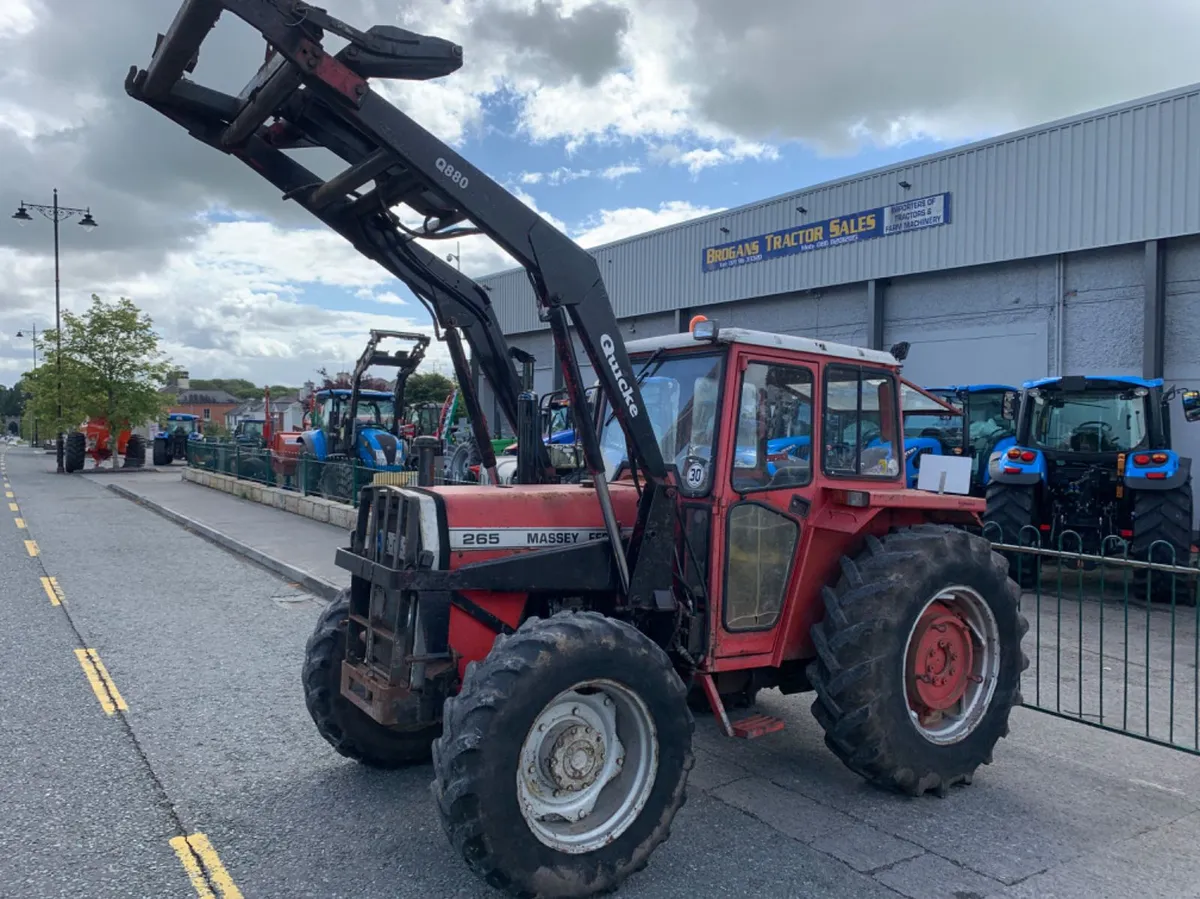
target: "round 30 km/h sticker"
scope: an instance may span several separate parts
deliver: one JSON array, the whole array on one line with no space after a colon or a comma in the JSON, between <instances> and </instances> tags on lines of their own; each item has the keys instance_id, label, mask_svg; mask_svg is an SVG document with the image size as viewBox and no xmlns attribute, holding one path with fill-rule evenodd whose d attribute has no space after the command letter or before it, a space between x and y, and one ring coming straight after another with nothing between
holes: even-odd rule
<instances>
[{"instance_id":1,"label":"round 30 km/h sticker","mask_svg":"<svg viewBox=\"0 0 1200 899\"><path fill-rule=\"evenodd\" d=\"M699 489L704 485L706 472L705 466L702 462L694 461L688 467L685 474L685 482L689 488L694 490Z\"/></svg>"}]
</instances>

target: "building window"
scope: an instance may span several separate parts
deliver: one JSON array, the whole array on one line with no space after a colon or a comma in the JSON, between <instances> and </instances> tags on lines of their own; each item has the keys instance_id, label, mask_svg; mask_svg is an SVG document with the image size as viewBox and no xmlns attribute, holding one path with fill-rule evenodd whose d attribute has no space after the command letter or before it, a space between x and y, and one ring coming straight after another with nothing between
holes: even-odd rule
<instances>
[{"instance_id":1,"label":"building window","mask_svg":"<svg viewBox=\"0 0 1200 899\"><path fill-rule=\"evenodd\" d=\"M203 408L203 419L208 422L211 418L211 412L210 408Z\"/></svg>"}]
</instances>

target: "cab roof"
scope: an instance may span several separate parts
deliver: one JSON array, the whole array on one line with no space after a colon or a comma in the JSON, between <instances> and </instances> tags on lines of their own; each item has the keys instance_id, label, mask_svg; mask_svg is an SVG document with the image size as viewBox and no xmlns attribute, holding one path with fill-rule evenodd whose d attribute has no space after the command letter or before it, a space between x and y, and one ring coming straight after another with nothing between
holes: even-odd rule
<instances>
[{"instance_id":1,"label":"cab roof","mask_svg":"<svg viewBox=\"0 0 1200 899\"><path fill-rule=\"evenodd\" d=\"M1084 380L1091 382L1106 382L1124 384L1149 388L1161 388L1165 382L1161 378L1149 379L1134 376L1120 375L1092 375L1083 376ZM1024 382L1022 386L1025 390L1059 384L1063 380L1063 376L1054 376Z\"/></svg>"},{"instance_id":2,"label":"cab roof","mask_svg":"<svg viewBox=\"0 0 1200 899\"><path fill-rule=\"evenodd\" d=\"M348 388L326 388L315 391L316 396L328 396L349 397L352 391ZM359 392L360 397L376 399L391 399L393 395L389 392L372 389L361 389Z\"/></svg>"},{"instance_id":3,"label":"cab roof","mask_svg":"<svg viewBox=\"0 0 1200 899\"><path fill-rule=\"evenodd\" d=\"M934 392L950 392L954 393L961 392L971 393L978 392L1003 391L1018 391L1017 387L1009 385L988 383L990 384L956 385L931 387L925 389Z\"/></svg>"},{"instance_id":4,"label":"cab roof","mask_svg":"<svg viewBox=\"0 0 1200 899\"><path fill-rule=\"evenodd\" d=\"M721 328L719 324L716 341L697 340L688 332L641 339L626 342L626 351L631 354L695 347L704 343L743 344L839 358L855 362L868 362L897 369L900 363L893 355L885 351L875 350L806 337L730 327Z\"/></svg>"}]
</instances>

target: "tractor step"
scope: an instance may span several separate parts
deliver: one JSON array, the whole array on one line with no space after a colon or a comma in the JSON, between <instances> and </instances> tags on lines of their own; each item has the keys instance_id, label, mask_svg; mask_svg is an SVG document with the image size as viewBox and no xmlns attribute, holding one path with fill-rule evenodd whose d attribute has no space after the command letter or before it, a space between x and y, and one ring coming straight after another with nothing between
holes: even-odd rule
<instances>
[{"instance_id":1,"label":"tractor step","mask_svg":"<svg viewBox=\"0 0 1200 899\"><path fill-rule=\"evenodd\" d=\"M753 715L746 718L730 722L734 736L746 739L754 739L784 730L785 720L776 717L764 715Z\"/></svg>"}]
</instances>

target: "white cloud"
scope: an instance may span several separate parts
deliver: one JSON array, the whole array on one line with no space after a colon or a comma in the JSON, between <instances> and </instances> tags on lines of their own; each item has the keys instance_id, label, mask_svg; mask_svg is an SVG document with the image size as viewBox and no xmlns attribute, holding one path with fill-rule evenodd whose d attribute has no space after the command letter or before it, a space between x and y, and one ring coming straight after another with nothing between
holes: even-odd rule
<instances>
[{"instance_id":1,"label":"white cloud","mask_svg":"<svg viewBox=\"0 0 1200 899\"><path fill-rule=\"evenodd\" d=\"M603 210L589 220L572 236L581 245L588 248L596 247L649 231L722 211L721 207L698 207L686 201L672 201L660 204L656 209L637 207Z\"/></svg>"},{"instance_id":2,"label":"white cloud","mask_svg":"<svg viewBox=\"0 0 1200 899\"><path fill-rule=\"evenodd\" d=\"M563 165L547 172L525 171L516 175L516 181L522 185L546 184L552 186L588 178L599 178L604 180L615 181L642 171L642 167L637 163L626 162L611 165L601 169L573 169Z\"/></svg>"}]
</instances>

